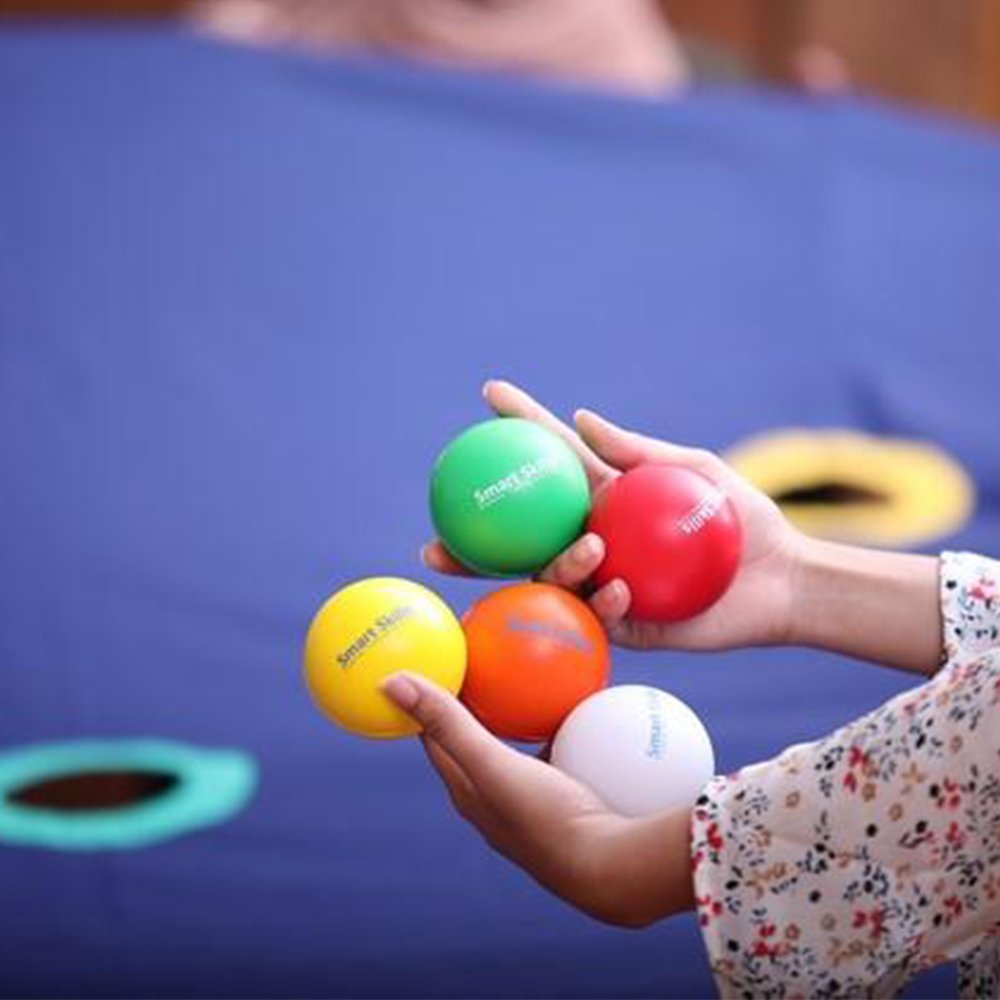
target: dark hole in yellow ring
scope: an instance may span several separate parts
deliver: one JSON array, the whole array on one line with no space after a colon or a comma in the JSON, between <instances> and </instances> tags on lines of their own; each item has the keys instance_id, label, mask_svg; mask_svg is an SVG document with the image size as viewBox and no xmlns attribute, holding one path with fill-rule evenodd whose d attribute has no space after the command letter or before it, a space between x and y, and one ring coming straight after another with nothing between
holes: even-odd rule
<instances>
[{"instance_id":1,"label":"dark hole in yellow ring","mask_svg":"<svg viewBox=\"0 0 1000 1000\"><path fill-rule=\"evenodd\" d=\"M832 481L825 481L806 486L796 487L771 494L772 499L780 505L827 506L848 506L858 504L883 504L889 502L889 497L883 493L852 483Z\"/></svg>"},{"instance_id":2,"label":"dark hole in yellow ring","mask_svg":"<svg viewBox=\"0 0 1000 1000\"><path fill-rule=\"evenodd\" d=\"M54 775L10 791L6 797L9 801L25 807L64 812L75 812L120 809L157 799L172 790L180 781L179 775L165 771L127 770L96 770Z\"/></svg>"}]
</instances>

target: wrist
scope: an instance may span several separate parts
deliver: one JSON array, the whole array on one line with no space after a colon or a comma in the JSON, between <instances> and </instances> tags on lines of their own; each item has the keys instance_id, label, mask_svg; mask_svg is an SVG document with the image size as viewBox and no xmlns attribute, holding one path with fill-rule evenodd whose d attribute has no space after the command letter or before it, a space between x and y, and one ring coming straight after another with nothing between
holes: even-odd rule
<instances>
[{"instance_id":1,"label":"wrist","mask_svg":"<svg viewBox=\"0 0 1000 1000\"><path fill-rule=\"evenodd\" d=\"M579 882L588 886L585 903L581 897L577 906L604 922L623 927L642 928L676 913L693 908L693 888L690 857L690 809L678 809L651 817L635 818L606 814L595 829L586 854L586 877Z\"/></svg>"},{"instance_id":2,"label":"wrist","mask_svg":"<svg viewBox=\"0 0 1000 1000\"><path fill-rule=\"evenodd\" d=\"M789 644L818 648L921 673L932 674L940 663L941 627L938 591L938 559L932 556L889 552L810 538L803 536L798 544L794 571L791 577L791 596L787 638Z\"/></svg>"},{"instance_id":3,"label":"wrist","mask_svg":"<svg viewBox=\"0 0 1000 1000\"><path fill-rule=\"evenodd\" d=\"M792 561L789 576L789 610L786 624L784 645L812 646L817 644L816 626L817 608L822 606L824 592L829 592L836 576L843 546L815 538L796 532Z\"/></svg>"},{"instance_id":4,"label":"wrist","mask_svg":"<svg viewBox=\"0 0 1000 1000\"><path fill-rule=\"evenodd\" d=\"M768 603L768 612L760 618L761 630L750 644L765 646L779 646L799 644L806 610L803 599L803 589L810 576L816 558L813 548L815 541L788 525L785 534L770 557L767 586L774 597Z\"/></svg>"}]
</instances>

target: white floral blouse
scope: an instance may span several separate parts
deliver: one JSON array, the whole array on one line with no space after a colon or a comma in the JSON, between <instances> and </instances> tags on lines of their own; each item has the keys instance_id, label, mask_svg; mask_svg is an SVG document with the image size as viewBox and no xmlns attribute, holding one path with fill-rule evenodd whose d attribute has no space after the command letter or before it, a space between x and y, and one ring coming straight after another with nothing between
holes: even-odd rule
<instances>
[{"instance_id":1,"label":"white floral blouse","mask_svg":"<svg viewBox=\"0 0 1000 1000\"><path fill-rule=\"evenodd\" d=\"M932 680L895 698L873 712L817 742L790 747L777 758L712 781L694 806L692 859L698 912L716 981L723 997L892 997L919 971L948 960L959 961L959 992L962 997L997 997L1000 984L1000 677L1000 564L974 555L946 553L941 558L941 591L944 627L944 667Z\"/></svg>"}]
</instances>

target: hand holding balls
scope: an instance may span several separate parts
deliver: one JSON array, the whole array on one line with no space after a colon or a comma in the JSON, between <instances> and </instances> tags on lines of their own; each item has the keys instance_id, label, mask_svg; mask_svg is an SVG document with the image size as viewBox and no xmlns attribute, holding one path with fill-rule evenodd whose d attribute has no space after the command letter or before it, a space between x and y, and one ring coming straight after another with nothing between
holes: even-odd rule
<instances>
[{"instance_id":1,"label":"hand holding balls","mask_svg":"<svg viewBox=\"0 0 1000 1000\"><path fill-rule=\"evenodd\" d=\"M621 474L597 493L591 511L587 479L579 458L556 434L526 419L502 418L479 423L458 437L440 455L433 471L430 494L432 520L445 548L462 564L490 576L530 574L544 567L588 529L604 540L606 556L593 577L598 587L620 578L628 585L631 597L629 616L640 621L668 623L688 619L705 611L725 593L738 570L742 545L738 514L723 490L704 475L684 465L644 464Z\"/></svg>"},{"instance_id":2,"label":"hand holding balls","mask_svg":"<svg viewBox=\"0 0 1000 1000\"><path fill-rule=\"evenodd\" d=\"M631 686L606 689L610 656L603 628L587 604L566 591L543 583L523 583L503 588L476 602L459 623L439 597L420 585L391 577L358 581L338 592L319 610L306 640L305 667L309 689L318 705L334 721L356 734L389 739L416 733L420 726L382 695L380 684L395 671L419 672L461 698L484 725L501 738L553 742L551 763L595 791L614 811L636 816L691 803L715 766L710 742L699 720L681 701L655 689ZM700 614L717 601L731 584L741 558L741 528L735 509L718 485L685 465L637 466L607 483L591 505L588 480L578 456L558 435L529 420L502 418L479 423L451 442L435 463L430 490L431 517L444 546L462 564L490 577L535 574L589 529L604 539L605 558L593 576L597 586L622 578L632 594L629 615L639 621L676 622Z\"/></svg>"},{"instance_id":3,"label":"hand holding balls","mask_svg":"<svg viewBox=\"0 0 1000 1000\"><path fill-rule=\"evenodd\" d=\"M529 582L504 588L477 602L463 618L465 632L442 601L421 585L394 578L375 578L348 585L323 604L308 633L305 656L307 682L314 700L328 717L353 733L375 738L396 738L418 733L419 725L390 702L380 691L381 682L400 669L422 674L460 697L485 726L499 737L528 741L552 740L551 764L591 789L609 808L626 816L641 816L691 804L712 773L714 761L710 739L696 715L678 699L656 689L632 685L606 688L609 664L607 643L599 624L585 603L557 587Z\"/></svg>"}]
</instances>

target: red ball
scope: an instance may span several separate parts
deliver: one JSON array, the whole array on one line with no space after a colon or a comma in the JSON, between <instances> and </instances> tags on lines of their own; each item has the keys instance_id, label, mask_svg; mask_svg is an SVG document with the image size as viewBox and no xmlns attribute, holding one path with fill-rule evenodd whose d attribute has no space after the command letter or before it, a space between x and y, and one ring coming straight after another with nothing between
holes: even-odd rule
<instances>
[{"instance_id":1,"label":"red ball","mask_svg":"<svg viewBox=\"0 0 1000 1000\"><path fill-rule=\"evenodd\" d=\"M630 618L652 622L673 622L690 618L706 610L724 594L735 576L741 556L742 533L738 515L723 490L705 476L686 467L674 465L644 465L628 471L612 482L595 500L588 527L605 541L606 556L594 576L599 586L619 577L628 585L631 595Z\"/></svg>"}]
</instances>

